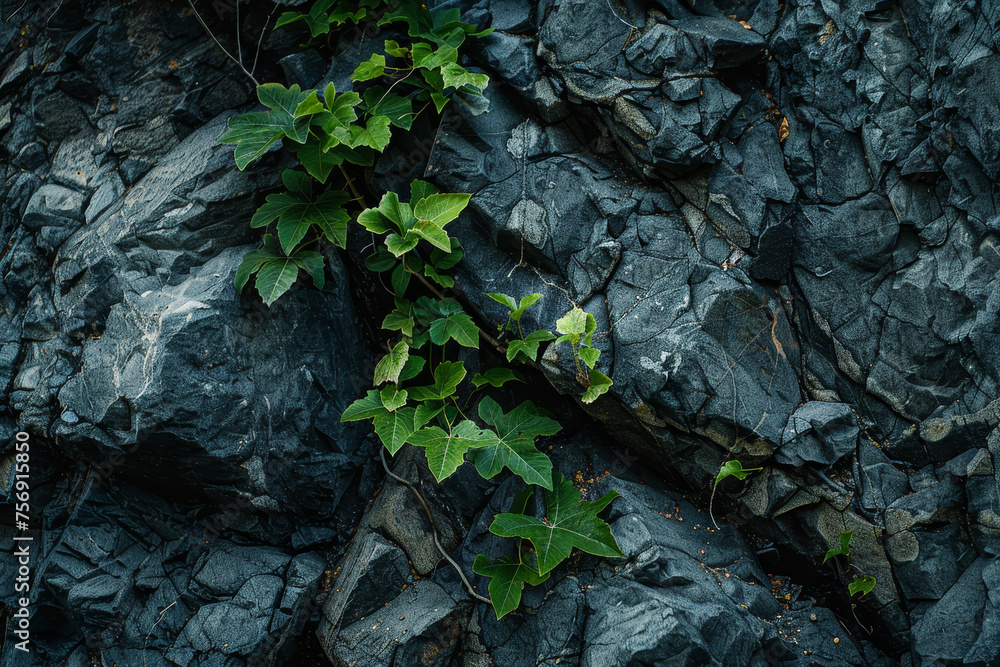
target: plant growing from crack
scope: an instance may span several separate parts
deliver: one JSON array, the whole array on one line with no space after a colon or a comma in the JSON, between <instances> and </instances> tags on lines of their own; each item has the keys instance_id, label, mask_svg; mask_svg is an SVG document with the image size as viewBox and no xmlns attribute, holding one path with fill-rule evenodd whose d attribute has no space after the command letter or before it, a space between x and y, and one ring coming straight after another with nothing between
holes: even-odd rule
<instances>
[{"instance_id":1,"label":"plant growing from crack","mask_svg":"<svg viewBox=\"0 0 1000 667\"><path fill-rule=\"evenodd\" d=\"M712 512L715 494L719 484L728 477L734 477L742 481L752 472L763 470L761 467L753 468L744 468L739 460L731 459L723 463L714 481L710 498L709 513L715 527L718 528Z\"/></svg>"},{"instance_id":2,"label":"plant growing from crack","mask_svg":"<svg viewBox=\"0 0 1000 667\"><path fill-rule=\"evenodd\" d=\"M849 559L850 551L850 546L853 535L853 531L845 531L840 534L839 538L840 548L832 548L827 551L822 562L825 564L828 560L837 556L842 556Z\"/></svg>"},{"instance_id":3,"label":"plant growing from crack","mask_svg":"<svg viewBox=\"0 0 1000 667\"><path fill-rule=\"evenodd\" d=\"M235 144L234 158L241 171L279 142L297 158L300 168L282 172L283 192L269 195L250 221L251 227L268 229L261 248L247 254L237 271L234 284L241 293L251 282L267 306L275 302L305 273L319 289L325 284L324 255L312 246L326 242L345 249L351 221L382 241L364 263L371 272L388 274L395 306L381 324L390 337L386 352L374 368L373 388L344 411L341 421L371 420L375 433L391 455L408 445L422 449L434 478L441 483L468 460L486 480L508 470L530 486L508 512L496 516L489 529L496 535L517 540L517 549L496 561L478 555L472 571L489 578L490 599L498 618L517 608L524 585L540 585L574 549L601 556L623 556L607 523L597 516L620 494L613 491L594 501L583 501L581 492L553 468L551 460L534 445L537 438L556 434L561 426L530 401L506 409L487 392L524 379L510 367L496 366L469 377L463 361L455 360L460 349L479 349L481 338L488 338L507 361L535 365L541 343L570 344L586 403L606 392L612 381L593 368L601 352L592 344L597 320L576 306L555 323L559 337L543 329L523 336L520 317L542 296L534 293L518 300L503 294L488 295L509 308L506 346L483 333L459 301L442 293L456 284L448 272L463 259L462 246L446 229L469 204L470 194L441 192L428 181L413 180L407 193L385 192L377 206L368 207L348 174L347 167L371 167L397 131L409 131L415 117L431 106L439 114L452 97L460 99L476 113L486 109L487 76L470 72L458 63L458 50L466 38L488 34L460 21L458 9L432 10L411 1L379 17L378 24L404 23L409 43L385 40L383 53L376 53L356 68L351 79L364 90L338 92L331 82L322 92L267 83L257 87L257 97L266 110L235 116L219 141ZM303 21L314 38L339 26L375 18L384 3L373 0L353 2L318 0L307 13L288 12L279 17L278 25ZM544 502L529 508L534 486L544 490ZM329 180L336 168L346 187L337 187Z\"/></svg>"},{"instance_id":4,"label":"plant growing from crack","mask_svg":"<svg viewBox=\"0 0 1000 667\"><path fill-rule=\"evenodd\" d=\"M848 560L847 572L852 568L849 562L853 531L845 531L839 534L840 547L829 549L823 559L823 565L832 558L841 556ZM872 591L877 583L876 577L869 575L861 575L848 583L848 592L851 597L860 594L862 597Z\"/></svg>"},{"instance_id":5,"label":"plant growing from crack","mask_svg":"<svg viewBox=\"0 0 1000 667\"><path fill-rule=\"evenodd\" d=\"M864 575L857 578L848 584L848 590L851 597L860 594L862 597L872 591L878 582L875 577L870 575Z\"/></svg>"}]
</instances>

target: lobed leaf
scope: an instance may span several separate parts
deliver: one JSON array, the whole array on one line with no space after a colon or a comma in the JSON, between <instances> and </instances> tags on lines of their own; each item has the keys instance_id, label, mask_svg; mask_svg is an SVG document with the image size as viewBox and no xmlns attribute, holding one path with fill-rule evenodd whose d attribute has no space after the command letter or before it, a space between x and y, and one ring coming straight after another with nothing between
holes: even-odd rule
<instances>
[{"instance_id":1,"label":"lobed leaf","mask_svg":"<svg viewBox=\"0 0 1000 667\"><path fill-rule=\"evenodd\" d=\"M525 357L530 361L534 361L537 357L540 344L557 338L548 331L542 330L538 330L528 335L522 340L513 340L508 343L506 355L508 362L514 361L520 355Z\"/></svg>"},{"instance_id":2,"label":"lobed leaf","mask_svg":"<svg viewBox=\"0 0 1000 667\"><path fill-rule=\"evenodd\" d=\"M492 561L482 554L477 555L472 568L474 573L490 578L488 589L490 600L498 620L518 607L521 601L524 584L535 586L545 582L550 577L549 572L542 576L528 564L523 561L518 551Z\"/></svg>"},{"instance_id":3,"label":"lobed leaf","mask_svg":"<svg viewBox=\"0 0 1000 667\"><path fill-rule=\"evenodd\" d=\"M469 419L459 423L448 432L438 427L424 427L414 432L407 440L410 444L423 448L431 471L437 481L441 482L455 472L464 461L464 456L467 450L485 446L496 439L496 435L491 432L480 429Z\"/></svg>"},{"instance_id":4,"label":"lobed leaf","mask_svg":"<svg viewBox=\"0 0 1000 667\"><path fill-rule=\"evenodd\" d=\"M569 556L574 548L595 555L607 557L619 557L624 555L611 533L610 526L597 516L604 509L616 498L621 497L617 491L611 491L597 501L582 501L580 492L558 472L553 475L553 490L545 492L546 506L546 520L520 514L507 513L497 515L489 528L491 532L501 537L517 537L528 539L534 547L537 554L540 574L545 575Z\"/></svg>"},{"instance_id":5,"label":"lobed leaf","mask_svg":"<svg viewBox=\"0 0 1000 667\"><path fill-rule=\"evenodd\" d=\"M535 484L552 491L552 465L550 459L535 447L534 440L538 436L556 434L561 428L557 421L538 414L532 403L526 401L505 415L493 398L487 397L480 402L478 410L482 420L496 430L497 440L469 455L481 476L488 480L500 473L505 467L529 484Z\"/></svg>"}]
</instances>

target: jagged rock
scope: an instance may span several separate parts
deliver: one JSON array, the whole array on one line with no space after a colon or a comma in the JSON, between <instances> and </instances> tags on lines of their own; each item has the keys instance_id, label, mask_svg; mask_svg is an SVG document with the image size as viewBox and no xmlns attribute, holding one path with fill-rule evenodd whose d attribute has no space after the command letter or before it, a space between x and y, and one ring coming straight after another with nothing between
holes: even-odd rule
<instances>
[{"instance_id":1,"label":"jagged rock","mask_svg":"<svg viewBox=\"0 0 1000 667\"><path fill-rule=\"evenodd\" d=\"M3 664L290 664L323 578L321 644L338 664L627 664L670 659L727 664L887 664L881 648L904 664L993 664L999 660L996 557L1000 556L1000 415L1000 216L998 210L996 2L706 2L460 1L466 19L498 30L462 55L491 75L491 113L473 117L452 104L440 125L428 110L414 125L433 145L405 139L374 168L375 183L396 186L421 173L443 187L474 194L469 212L449 227L466 248L455 292L488 327L507 315L482 293L544 294L523 325L547 329L574 304L596 316L601 369L615 380L612 392L587 408L617 439L609 444L556 394L579 392L566 345L546 348L542 368L555 389L543 401L574 423L556 460L565 471L612 470L595 485L626 491L610 514L628 559L575 559L501 622L471 598L437 546L424 510L405 486L388 482L365 510L382 472L362 427L340 425L339 413L371 380L357 315L364 303L339 254L327 253L327 290L296 290L268 312L233 294L232 273L260 237L245 224L283 165L271 154L245 173L233 168L230 149L215 144L227 117L254 105L253 86L224 57L186 6L157 3L29 3L1 1L0 75L0 434L30 429L46 465L35 469L45 536L34 595L37 653L24 659L6 643ZM260 33L260 80L351 88L350 72L390 34L360 34L331 60L324 44L300 51L301 30L268 31L264 8L211 2L201 9L227 49L235 26L243 37L241 59ZM466 571L475 553L500 548L486 528L513 490L460 471L451 484L432 484L419 458L406 453L396 470L425 493L442 546ZM875 628L869 642L849 634L848 574L817 566L845 529L854 531L850 564L879 580L855 611ZM773 599L757 551L825 581L797 600ZM765 470L720 484L714 500L720 531L694 516L724 459ZM625 446L664 475L643 477L609 452ZM2 604L12 606L8 572Z\"/></svg>"},{"instance_id":2,"label":"jagged rock","mask_svg":"<svg viewBox=\"0 0 1000 667\"><path fill-rule=\"evenodd\" d=\"M782 446L775 456L777 462L798 467L812 463L827 466L834 464L857 447L859 431L855 421L855 417L848 405L841 403L831 403L816 401L809 401L799 408L790 416L782 438Z\"/></svg>"}]
</instances>

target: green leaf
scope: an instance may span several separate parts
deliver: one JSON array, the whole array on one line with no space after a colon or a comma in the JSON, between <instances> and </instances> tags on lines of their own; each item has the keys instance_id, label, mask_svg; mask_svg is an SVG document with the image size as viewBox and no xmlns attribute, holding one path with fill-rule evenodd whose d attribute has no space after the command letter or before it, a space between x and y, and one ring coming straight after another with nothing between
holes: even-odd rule
<instances>
[{"instance_id":1,"label":"green leaf","mask_svg":"<svg viewBox=\"0 0 1000 667\"><path fill-rule=\"evenodd\" d=\"M325 283L324 260L321 254L314 251L298 250L290 255L285 255L272 235L268 234L263 238L263 248L247 254L237 271L234 283L241 293L251 276L256 274L255 285L259 293L265 301L269 305L291 287L298 275L299 269L307 270L317 287L321 289Z\"/></svg>"},{"instance_id":2,"label":"green leaf","mask_svg":"<svg viewBox=\"0 0 1000 667\"><path fill-rule=\"evenodd\" d=\"M351 135L349 141L345 142L350 147L367 146L379 152L383 151L391 139L390 119L384 116L374 116L369 118L364 129L355 125L351 125Z\"/></svg>"},{"instance_id":3,"label":"green leaf","mask_svg":"<svg viewBox=\"0 0 1000 667\"><path fill-rule=\"evenodd\" d=\"M268 250L255 250L246 254L236 273L234 281L235 286L238 293L242 293L243 290L250 277L256 273L261 267L265 263L274 256L274 253Z\"/></svg>"},{"instance_id":4,"label":"green leaf","mask_svg":"<svg viewBox=\"0 0 1000 667\"><path fill-rule=\"evenodd\" d=\"M433 249L430 258L430 262L437 271L441 271L451 269L461 261L464 255L464 251L456 238L452 237L450 251L445 252L437 248Z\"/></svg>"},{"instance_id":5,"label":"green leaf","mask_svg":"<svg viewBox=\"0 0 1000 667\"><path fill-rule=\"evenodd\" d=\"M512 309L511 318L516 321L519 321L525 311L531 306L543 297L538 293L534 293L525 296L521 299L516 308Z\"/></svg>"},{"instance_id":6,"label":"green leaf","mask_svg":"<svg viewBox=\"0 0 1000 667\"><path fill-rule=\"evenodd\" d=\"M395 40L385 40L384 47L385 52L395 57L406 57L410 52L409 47L399 45Z\"/></svg>"},{"instance_id":7,"label":"green leaf","mask_svg":"<svg viewBox=\"0 0 1000 667\"><path fill-rule=\"evenodd\" d=\"M277 218L278 239L286 253L291 253L295 247L305 236L313 225L317 226L326 237L340 247L345 247L346 241L347 223L351 216L342 208L349 198L346 192L339 191L331 191L322 194L314 201L287 193L272 194L267 196L265 204L257 211L251 222L252 227L264 226Z\"/></svg>"},{"instance_id":8,"label":"green leaf","mask_svg":"<svg viewBox=\"0 0 1000 667\"><path fill-rule=\"evenodd\" d=\"M394 233L389 234L385 240L385 246L394 256L399 257L412 250L416 247L420 240L420 236L408 231L404 237Z\"/></svg>"},{"instance_id":9,"label":"green leaf","mask_svg":"<svg viewBox=\"0 0 1000 667\"><path fill-rule=\"evenodd\" d=\"M402 446L415 430L415 423L416 409L411 407L402 407L392 412L388 412L374 416L374 427L376 434L390 453L394 455Z\"/></svg>"},{"instance_id":10,"label":"green leaf","mask_svg":"<svg viewBox=\"0 0 1000 667\"><path fill-rule=\"evenodd\" d=\"M380 391L380 399L387 411L392 412L404 406L407 400L407 391L399 389L395 384L389 384Z\"/></svg>"},{"instance_id":11,"label":"green leaf","mask_svg":"<svg viewBox=\"0 0 1000 667\"><path fill-rule=\"evenodd\" d=\"M431 341L438 345L444 345L449 339L453 340L466 347L478 348L478 339L479 331L471 317L466 314L459 303L455 299L447 298L439 300L433 300L427 297L421 297L415 304L414 311L421 323L429 327L428 333Z\"/></svg>"},{"instance_id":12,"label":"green leaf","mask_svg":"<svg viewBox=\"0 0 1000 667\"><path fill-rule=\"evenodd\" d=\"M292 144L288 147L296 156L309 175L321 183L325 183L334 167L341 165L345 159L338 153L326 150L322 144L322 140L315 136L310 136L304 144Z\"/></svg>"},{"instance_id":13,"label":"green leaf","mask_svg":"<svg viewBox=\"0 0 1000 667\"><path fill-rule=\"evenodd\" d=\"M404 262L402 263L394 269L391 275L391 282L394 293L398 296L403 296L405 293L410 282L411 277L411 273L406 270Z\"/></svg>"},{"instance_id":14,"label":"green leaf","mask_svg":"<svg viewBox=\"0 0 1000 667\"><path fill-rule=\"evenodd\" d=\"M482 554L478 554L473 564L473 571L482 576L490 577L488 588L491 603L498 619L515 610L520 604L524 584L535 586L545 582L549 578L550 574L540 575L530 566L522 561L519 553L515 552L492 561Z\"/></svg>"},{"instance_id":15,"label":"green leaf","mask_svg":"<svg viewBox=\"0 0 1000 667\"><path fill-rule=\"evenodd\" d=\"M580 357L588 367L593 368L601 355L601 351L599 349L591 347L585 347L580 349L579 353Z\"/></svg>"},{"instance_id":16,"label":"green leaf","mask_svg":"<svg viewBox=\"0 0 1000 667\"><path fill-rule=\"evenodd\" d=\"M558 422L538 414L532 402L525 402L505 415L493 398L486 397L479 404L479 414L483 421L496 429L497 440L486 447L473 452L470 456L481 476L487 479L494 477L506 467L529 484L534 484L552 491L552 466L550 458L535 448L534 439L539 436L556 434L560 429Z\"/></svg>"},{"instance_id":17,"label":"green leaf","mask_svg":"<svg viewBox=\"0 0 1000 667\"><path fill-rule=\"evenodd\" d=\"M549 332L544 330L538 330L528 335L522 340L513 340L508 343L506 355L508 362L512 362L520 355L524 356L530 361L535 361L538 354L540 343L555 339L555 336Z\"/></svg>"},{"instance_id":18,"label":"green leaf","mask_svg":"<svg viewBox=\"0 0 1000 667\"><path fill-rule=\"evenodd\" d=\"M262 105L287 116L291 119L296 119L311 115L323 109L322 105L316 98L316 90L301 91L299 84L293 84L289 89L277 83L265 83L256 88L258 98ZM305 134L300 135L287 135L300 143L305 140Z\"/></svg>"},{"instance_id":19,"label":"green leaf","mask_svg":"<svg viewBox=\"0 0 1000 667\"><path fill-rule=\"evenodd\" d=\"M457 89L466 86L481 94L483 90L489 85L489 75L472 73L462 66L456 63L448 63L441 67L441 71L443 82L445 87L453 87Z\"/></svg>"},{"instance_id":20,"label":"green leaf","mask_svg":"<svg viewBox=\"0 0 1000 667\"><path fill-rule=\"evenodd\" d=\"M341 417L340 421L345 422L356 421L373 418L388 413L383 404L378 390L372 390L368 391L365 397L354 401L345 410Z\"/></svg>"},{"instance_id":21,"label":"green leaf","mask_svg":"<svg viewBox=\"0 0 1000 667\"><path fill-rule=\"evenodd\" d=\"M434 267L428 264L424 268L424 275L439 285L445 288L449 288L454 287L455 283L454 279L450 276L439 274Z\"/></svg>"},{"instance_id":22,"label":"green leaf","mask_svg":"<svg viewBox=\"0 0 1000 667\"><path fill-rule=\"evenodd\" d=\"M365 91L364 98L368 114L375 116L386 116L392 124L406 130L410 130L414 117L412 102L408 99L394 93L388 93L380 86L373 86Z\"/></svg>"},{"instance_id":23,"label":"green leaf","mask_svg":"<svg viewBox=\"0 0 1000 667\"><path fill-rule=\"evenodd\" d=\"M348 163L363 166L373 166L375 151L367 146L358 146L353 148L343 144L339 144L328 148L328 153Z\"/></svg>"},{"instance_id":24,"label":"green leaf","mask_svg":"<svg viewBox=\"0 0 1000 667\"><path fill-rule=\"evenodd\" d=\"M877 584L876 578L870 575L865 575L849 583L848 588L849 592L852 597L860 593L862 596L871 592Z\"/></svg>"},{"instance_id":25,"label":"green leaf","mask_svg":"<svg viewBox=\"0 0 1000 667\"><path fill-rule=\"evenodd\" d=\"M763 468L744 468L739 460L733 459L723 463L716 477L714 485L715 486L728 477L733 476L740 480L744 480L752 472L761 470Z\"/></svg>"},{"instance_id":26,"label":"green leaf","mask_svg":"<svg viewBox=\"0 0 1000 667\"><path fill-rule=\"evenodd\" d=\"M417 42L412 45L411 49L413 62L414 67L431 70L443 68L447 64L456 62L458 57L458 50L453 46L446 44L441 45L436 48L425 42Z\"/></svg>"},{"instance_id":27,"label":"green leaf","mask_svg":"<svg viewBox=\"0 0 1000 667\"><path fill-rule=\"evenodd\" d=\"M383 76L385 71L386 60L384 55L377 53L372 55L369 60L361 63L356 69L351 77L354 81L363 82Z\"/></svg>"},{"instance_id":28,"label":"green leaf","mask_svg":"<svg viewBox=\"0 0 1000 667\"><path fill-rule=\"evenodd\" d=\"M437 366L434 370L435 389L437 394L437 398L443 399L455 393L458 386L468 373L464 367L464 362L443 362Z\"/></svg>"},{"instance_id":29,"label":"green leaf","mask_svg":"<svg viewBox=\"0 0 1000 667\"><path fill-rule=\"evenodd\" d=\"M365 259L365 264L368 269L374 272L383 272L393 268L396 264L397 258L390 253L385 247L378 247L376 251Z\"/></svg>"},{"instance_id":30,"label":"green leaf","mask_svg":"<svg viewBox=\"0 0 1000 667\"><path fill-rule=\"evenodd\" d=\"M556 325L557 331L561 334L578 336L576 340L585 333L587 322L587 313L578 307L575 307L557 320Z\"/></svg>"},{"instance_id":31,"label":"green leaf","mask_svg":"<svg viewBox=\"0 0 1000 667\"><path fill-rule=\"evenodd\" d=\"M370 208L359 213L357 220L358 223L370 232L377 234L385 234L391 230L390 223L381 213L377 208Z\"/></svg>"},{"instance_id":32,"label":"green leaf","mask_svg":"<svg viewBox=\"0 0 1000 667\"><path fill-rule=\"evenodd\" d=\"M416 408L415 417L415 428L420 428L444 411L445 405L443 401L428 401L420 403Z\"/></svg>"},{"instance_id":33,"label":"green leaf","mask_svg":"<svg viewBox=\"0 0 1000 667\"><path fill-rule=\"evenodd\" d=\"M411 196L410 201L415 203L433 194L437 194L439 191L437 187L426 181L418 179L414 179L410 184Z\"/></svg>"},{"instance_id":34,"label":"green leaf","mask_svg":"<svg viewBox=\"0 0 1000 667\"><path fill-rule=\"evenodd\" d=\"M435 384L431 386L410 388L410 397L416 401L442 400L454 394L467 372L464 368L464 362L443 362L434 369L434 378Z\"/></svg>"},{"instance_id":35,"label":"green leaf","mask_svg":"<svg viewBox=\"0 0 1000 667\"><path fill-rule=\"evenodd\" d=\"M593 334L596 332L597 326L596 320L592 314L588 313L586 315L584 343L588 346L593 347Z\"/></svg>"},{"instance_id":36,"label":"green leaf","mask_svg":"<svg viewBox=\"0 0 1000 667\"><path fill-rule=\"evenodd\" d=\"M236 143L234 158L238 169L243 170L251 162L259 158L277 141L286 136L295 137L302 136L303 142L308 131L309 122L308 118L295 119L273 112L253 112L229 119L227 131L217 140L223 143Z\"/></svg>"},{"instance_id":37,"label":"green leaf","mask_svg":"<svg viewBox=\"0 0 1000 667\"><path fill-rule=\"evenodd\" d=\"M324 129L331 127L330 123L335 123L340 126L346 126L356 121L358 117L355 108L361 101L361 97L358 93L351 91L336 95L334 85L332 82L327 85L324 95L327 107L331 116L331 120L327 120Z\"/></svg>"},{"instance_id":38,"label":"green leaf","mask_svg":"<svg viewBox=\"0 0 1000 667\"><path fill-rule=\"evenodd\" d=\"M399 377L402 370L405 365L409 355L409 346L405 341L401 341L394 346L391 351L378 362L375 369L373 382L377 386L385 382L398 382Z\"/></svg>"},{"instance_id":39,"label":"green leaf","mask_svg":"<svg viewBox=\"0 0 1000 667\"><path fill-rule=\"evenodd\" d=\"M613 384L612 380L602 373L591 368L588 372L589 385L581 397L581 401L588 404L593 402L600 396L607 392Z\"/></svg>"},{"instance_id":40,"label":"green leaf","mask_svg":"<svg viewBox=\"0 0 1000 667\"><path fill-rule=\"evenodd\" d=\"M823 565L831 558L838 556L842 556L849 557L850 551L850 545L853 534L853 531L847 531L841 533L839 537L840 544L840 548L830 549L826 554L823 560Z\"/></svg>"},{"instance_id":41,"label":"green leaf","mask_svg":"<svg viewBox=\"0 0 1000 667\"><path fill-rule=\"evenodd\" d=\"M409 357L400 374L399 381L406 381L417 377L422 371L427 361L423 358L412 354Z\"/></svg>"},{"instance_id":42,"label":"green leaf","mask_svg":"<svg viewBox=\"0 0 1000 667\"><path fill-rule=\"evenodd\" d=\"M312 251L298 250L292 258L298 267L306 271L311 277L316 288L321 289L325 286L325 275L324 271L325 263L323 255L316 251Z\"/></svg>"},{"instance_id":43,"label":"green leaf","mask_svg":"<svg viewBox=\"0 0 1000 667\"><path fill-rule=\"evenodd\" d=\"M437 345L443 345L449 340L453 340L461 346L478 349L479 329L469 315L463 312L450 314L431 323L428 331L431 341Z\"/></svg>"},{"instance_id":44,"label":"green leaf","mask_svg":"<svg viewBox=\"0 0 1000 667\"><path fill-rule=\"evenodd\" d=\"M488 369L485 373L477 373L472 380L472 384L477 388L487 384L498 388L509 381L513 381L524 382L520 375L507 368L501 367Z\"/></svg>"},{"instance_id":45,"label":"green leaf","mask_svg":"<svg viewBox=\"0 0 1000 667\"><path fill-rule=\"evenodd\" d=\"M442 228L449 222L455 219L467 206L471 198L470 194L455 193L447 194L438 193L427 196L414 204L414 215L420 220L429 221Z\"/></svg>"},{"instance_id":46,"label":"green leaf","mask_svg":"<svg viewBox=\"0 0 1000 667\"><path fill-rule=\"evenodd\" d=\"M269 260L262 265L257 273L255 285L265 304L269 306L278 298L290 289L298 275L299 267L290 256L283 258L274 258Z\"/></svg>"},{"instance_id":47,"label":"green leaf","mask_svg":"<svg viewBox=\"0 0 1000 667\"><path fill-rule=\"evenodd\" d=\"M418 236L426 240L437 248L447 252L451 247L451 240L447 233L439 226L433 222L422 220L418 220L414 225L411 231Z\"/></svg>"},{"instance_id":48,"label":"green leaf","mask_svg":"<svg viewBox=\"0 0 1000 667\"><path fill-rule=\"evenodd\" d=\"M439 483L455 472L464 461L464 455L470 449L486 446L496 439L496 434L477 428L471 420L465 420L453 427L450 433L438 427L425 427L413 433L406 441L413 445L424 448L430 470Z\"/></svg>"},{"instance_id":49,"label":"green leaf","mask_svg":"<svg viewBox=\"0 0 1000 667\"><path fill-rule=\"evenodd\" d=\"M430 93L430 98L435 105L436 111L440 114L448 102L448 98L442 94L435 92Z\"/></svg>"},{"instance_id":50,"label":"green leaf","mask_svg":"<svg viewBox=\"0 0 1000 667\"><path fill-rule=\"evenodd\" d=\"M419 237L407 234L415 221L410 205L399 201L398 195L393 192L387 192L382 198L377 208L366 209L359 216L359 223L374 233L385 233L391 231L395 232L392 244L387 238L387 246L397 248L399 254L410 251L419 241Z\"/></svg>"},{"instance_id":51,"label":"green leaf","mask_svg":"<svg viewBox=\"0 0 1000 667\"><path fill-rule=\"evenodd\" d=\"M597 501L583 501L579 490L559 473L554 473L554 489L545 492L546 504L546 521L534 517L509 513L497 515L490 527L491 532L501 537L517 537L528 539L536 549L540 574L544 575L570 556L574 547L587 553L605 557L620 557L624 555L612 535L608 524L597 515L621 494L612 490Z\"/></svg>"},{"instance_id":52,"label":"green leaf","mask_svg":"<svg viewBox=\"0 0 1000 667\"><path fill-rule=\"evenodd\" d=\"M518 307L518 303L511 296L501 293L486 293L486 295L495 301L507 307L509 311L514 312Z\"/></svg>"}]
</instances>

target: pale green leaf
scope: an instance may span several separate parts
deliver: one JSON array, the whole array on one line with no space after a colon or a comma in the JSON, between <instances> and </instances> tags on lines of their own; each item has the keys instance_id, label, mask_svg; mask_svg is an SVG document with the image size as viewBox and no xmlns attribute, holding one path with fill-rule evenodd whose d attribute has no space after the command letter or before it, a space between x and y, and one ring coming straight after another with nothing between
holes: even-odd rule
<instances>
[{"instance_id":1,"label":"pale green leaf","mask_svg":"<svg viewBox=\"0 0 1000 667\"><path fill-rule=\"evenodd\" d=\"M414 214L418 219L432 222L439 227L443 227L449 222L455 219L468 205L471 195L459 193L440 193L427 196L414 204Z\"/></svg>"},{"instance_id":2,"label":"pale green leaf","mask_svg":"<svg viewBox=\"0 0 1000 667\"><path fill-rule=\"evenodd\" d=\"M438 427L425 427L414 432L407 440L410 444L424 448L429 467L437 482L441 482L455 472L464 461L464 455L470 449L486 446L496 439L496 435L491 432L480 429L470 420L465 420L453 427L450 433Z\"/></svg>"},{"instance_id":3,"label":"pale green leaf","mask_svg":"<svg viewBox=\"0 0 1000 667\"><path fill-rule=\"evenodd\" d=\"M373 382L377 386L385 382L398 382L399 376L409 356L409 346L405 341L401 341L394 346L391 351L378 362L375 369Z\"/></svg>"}]
</instances>

